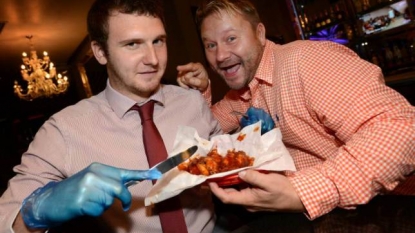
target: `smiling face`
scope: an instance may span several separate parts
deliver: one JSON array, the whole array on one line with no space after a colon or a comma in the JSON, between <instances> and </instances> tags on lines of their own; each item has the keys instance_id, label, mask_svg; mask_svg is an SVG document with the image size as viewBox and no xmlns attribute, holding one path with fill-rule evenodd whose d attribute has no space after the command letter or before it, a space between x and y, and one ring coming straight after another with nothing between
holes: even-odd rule
<instances>
[{"instance_id":1,"label":"smiling face","mask_svg":"<svg viewBox=\"0 0 415 233\"><path fill-rule=\"evenodd\" d=\"M159 88L161 79L165 71L167 63L167 57L166 34L162 21L158 18L151 16L129 14L117 13L110 15L108 22L108 38L107 42L108 52L108 56L97 43L92 42L92 48L95 56L100 64L106 64L110 83L113 88L122 94L138 102L142 101L148 98Z\"/></svg>"},{"instance_id":2,"label":"smiling face","mask_svg":"<svg viewBox=\"0 0 415 233\"><path fill-rule=\"evenodd\" d=\"M253 78L259 65L265 45L265 27L261 22L253 29L252 25L241 15L237 13L228 13L222 10L218 13L211 14L204 19L201 25L201 35L204 45L205 53L208 61L212 69L220 75L231 89L238 90L246 87Z\"/></svg>"}]
</instances>

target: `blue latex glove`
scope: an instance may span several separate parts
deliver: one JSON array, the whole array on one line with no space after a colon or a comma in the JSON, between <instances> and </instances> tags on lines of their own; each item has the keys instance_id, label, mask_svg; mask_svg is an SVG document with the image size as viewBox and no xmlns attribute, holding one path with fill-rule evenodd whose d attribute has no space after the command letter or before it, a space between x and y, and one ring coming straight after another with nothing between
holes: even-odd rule
<instances>
[{"instance_id":1,"label":"blue latex glove","mask_svg":"<svg viewBox=\"0 0 415 233\"><path fill-rule=\"evenodd\" d=\"M275 124L271 116L266 112L262 109L253 107L250 107L245 114L246 116L241 118L240 123L240 124L242 128L249 125L253 124L261 120L261 134L263 134L273 129L275 125Z\"/></svg>"},{"instance_id":2,"label":"blue latex glove","mask_svg":"<svg viewBox=\"0 0 415 233\"><path fill-rule=\"evenodd\" d=\"M85 215L92 216L100 216L107 208L111 206L115 198L119 199L122 203L124 210L128 210L131 204L132 197L125 184L130 181L160 178L162 174L157 169L144 171L138 170L127 170L96 163L94 163L72 176L59 182L50 182L45 186L36 190L28 197L23 202L21 212L25 224L30 228L48 228L59 225L74 218Z\"/></svg>"}]
</instances>

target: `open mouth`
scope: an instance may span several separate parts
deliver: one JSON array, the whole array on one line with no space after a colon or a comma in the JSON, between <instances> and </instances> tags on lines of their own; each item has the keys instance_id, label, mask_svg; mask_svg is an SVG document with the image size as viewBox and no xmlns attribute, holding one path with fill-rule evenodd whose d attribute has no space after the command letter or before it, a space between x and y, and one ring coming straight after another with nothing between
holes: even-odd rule
<instances>
[{"instance_id":1,"label":"open mouth","mask_svg":"<svg viewBox=\"0 0 415 233\"><path fill-rule=\"evenodd\" d=\"M230 76L234 75L238 71L240 67L240 63L237 63L237 64L229 66L223 67L221 67L221 70L224 71L224 72L226 76Z\"/></svg>"}]
</instances>

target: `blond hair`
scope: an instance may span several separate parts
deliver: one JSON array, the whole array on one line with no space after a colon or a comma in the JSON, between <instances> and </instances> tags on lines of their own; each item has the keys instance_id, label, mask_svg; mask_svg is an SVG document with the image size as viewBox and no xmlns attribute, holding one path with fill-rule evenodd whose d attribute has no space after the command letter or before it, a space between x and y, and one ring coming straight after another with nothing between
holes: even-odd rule
<instances>
[{"instance_id":1,"label":"blond hair","mask_svg":"<svg viewBox=\"0 0 415 233\"><path fill-rule=\"evenodd\" d=\"M253 4L247 0L204 0L201 4L197 10L195 20L198 27L200 29L202 23L205 18L213 14L219 14L224 11L230 14L239 14L243 16L247 21L249 21L252 27L256 28L261 21L257 11Z\"/></svg>"}]
</instances>

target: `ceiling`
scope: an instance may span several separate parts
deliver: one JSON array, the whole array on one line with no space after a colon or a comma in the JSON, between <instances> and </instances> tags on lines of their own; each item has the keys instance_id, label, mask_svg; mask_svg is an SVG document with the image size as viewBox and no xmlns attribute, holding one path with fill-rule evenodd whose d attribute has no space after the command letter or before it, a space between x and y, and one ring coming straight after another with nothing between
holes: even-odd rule
<instances>
[{"instance_id":1,"label":"ceiling","mask_svg":"<svg viewBox=\"0 0 415 233\"><path fill-rule=\"evenodd\" d=\"M6 0L0 0L0 22L6 22L3 28L0 32L0 83L3 87L0 89L3 90L5 83L12 83L17 79L21 78L19 74L21 62L22 52L29 52L30 46L26 35L33 35L32 43L37 51L39 57L41 57L43 51L47 51L51 60L57 68L59 72L63 72L59 69L65 69L68 60L87 35L86 22L86 16L89 8L94 0ZM12 89L12 85L6 88Z\"/></svg>"}]
</instances>

